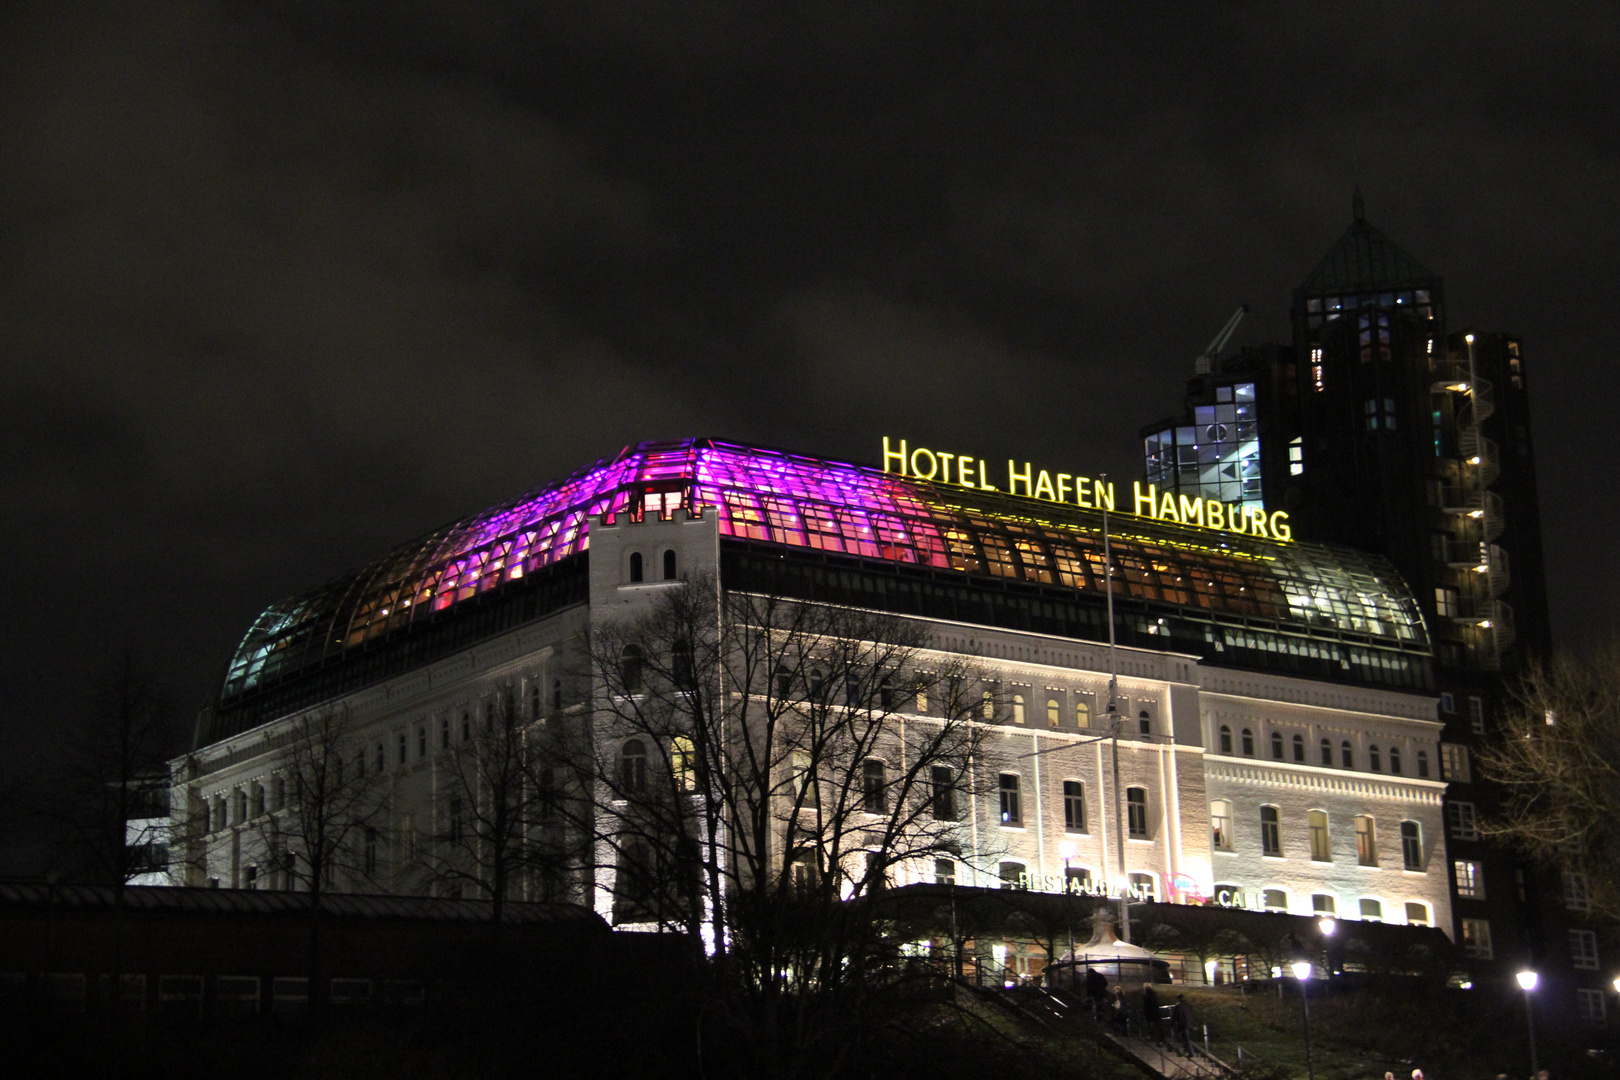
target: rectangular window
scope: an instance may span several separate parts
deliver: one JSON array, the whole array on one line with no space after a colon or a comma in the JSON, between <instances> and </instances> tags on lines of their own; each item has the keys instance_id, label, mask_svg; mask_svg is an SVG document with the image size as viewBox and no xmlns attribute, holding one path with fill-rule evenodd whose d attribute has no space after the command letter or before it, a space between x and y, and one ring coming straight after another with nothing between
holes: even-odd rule
<instances>
[{"instance_id":1,"label":"rectangular window","mask_svg":"<svg viewBox=\"0 0 1620 1080\"><path fill-rule=\"evenodd\" d=\"M1083 782L1067 780L1063 782L1063 798L1065 831L1072 833L1085 833L1087 829L1086 812Z\"/></svg>"},{"instance_id":2,"label":"rectangular window","mask_svg":"<svg viewBox=\"0 0 1620 1080\"><path fill-rule=\"evenodd\" d=\"M1578 872L1566 871L1562 874L1563 903L1567 911L1587 911L1590 907L1590 902L1586 874Z\"/></svg>"},{"instance_id":3,"label":"rectangular window","mask_svg":"<svg viewBox=\"0 0 1620 1080\"><path fill-rule=\"evenodd\" d=\"M1479 836L1475 806L1472 802L1450 802L1447 807L1450 834L1453 839L1469 841L1477 840Z\"/></svg>"},{"instance_id":4,"label":"rectangular window","mask_svg":"<svg viewBox=\"0 0 1620 1080\"><path fill-rule=\"evenodd\" d=\"M1213 846L1218 850L1233 850L1232 821L1232 804L1225 800L1218 800L1211 803L1210 808Z\"/></svg>"},{"instance_id":5,"label":"rectangular window","mask_svg":"<svg viewBox=\"0 0 1620 1080\"><path fill-rule=\"evenodd\" d=\"M930 772L930 783L931 787L930 800L933 819L939 821L956 821L957 817L953 770L945 766L932 766Z\"/></svg>"},{"instance_id":6,"label":"rectangular window","mask_svg":"<svg viewBox=\"0 0 1620 1080\"><path fill-rule=\"evenodd\" d=\"M1156 899L1157 893L1155 876L1148 873L1130 873L1128 876L1130 893L1137 898L1144 901L1152 901Z\"/></svg>"},{"instance_id":7,"label":"rectangular window","mask_svg":"<svg viewBox=\"0 0 1620 1080\"><path fill-rule=\"evenodd\" d=\"M1001 888L1023 890L1028 888L1029 882L1025 864L1014 861L1004 861L999 864L999 876L1001 883Z\"/></svg>"},{"instance_id":8,"label":"rectangular window","mask_svg":"<svg viewBox=\"0 0 1620 1080\"><path fill-rule=\"evenodd\" d=\"M1468 747L1460 744L1443 743L1441 747L1442 778L1452 782L1471 782L1471 773Z\"/></svg>"},{"instance_id":9,"label":"rectangular window","mask_svg":"<svg viewBox=\"0 0 1620 1080\"><path fill-rule=\"evenodd\" d=\"M1606 1005L1604 991L1596 989L1580 988L1576 990L1577 995L1578 1015L1584 1021L1601 1021L1605 1019Z\"/></svg>"},{"instance_id":10,"label":"rectangular window","mask_svg":"<svg viewBox=\"0 0 1620 1080\"><path fill-rule=\"evenodd\" d=\"M1324 894L1314 894L1312 898L1313 913L1318 917L1324 917L1331 918L1336 917L1336 904L1335 899L1332 895Z\"/></svg>"},{"instance_id":11,"label":"rectangular window","mask_svg":"<svg viewBox=\"0 0 1620 1080\"><path fill-rule=\"evenodd\" d=\"M1363 815L1356 818L1355 822L1358 862L1364 866L1378 866L1375 822L1372 817Z\"/></svg>"},{"instance_id":12,"label":"rectangular window","mask_svg":"<svg viewBox=\"0 0 1620 1080\"><path fill-rule=\"evenodd\" d=\"M1128 837L1132 839L1149 839L1147 795L1146 789L1138 787L1127 788Z\"/></svg>"},{"instance_id":13,"label":"rectangular window","mask_svg":"<svg viewBox=\"0 0 1620 1080\"><path fill-rule=\"evenodd\" d=\"M1382 921L1382 913L1381 902L1375 899L1365 898L1358 903L1362 920L1375 922Z\"/></svg>"},{"instance_id":14,"label":"rectangular window","mask_svg":"<svg viewBox=\"0 0 1620 1080\"><path fill-rule=\"evenodd\" d=\"M1455 704L1454 695L1450 692L1444 692L1440 694L1440 702L1439 707L1441 712L1448 714L1455 713Z\"/></svg>"},{"instance_id":15,"label":"rectangular window","mask_svg":"<svg viewBox=\"0 0 1620 1080\"><path fill-rule=\"evenodd\" d=\"M1483 900L1486 896L1482 865L1476 861L1468 860L1454 860L1453 866L1456 885L1456 894L1459 898Z\"/></svg>"},{"instance_id":16,"label":"rectangular window","mask_svg":"<svg viewBox=\"0 0 1620 1080\"><path fill-rule=\"evenodd\" d=\"M883 762L875 760L868 760L863 763L862 778L863 810L870 814L882 814L885 810L885 768Z\"/></svg>"},{"instance_id":17,"label":"rectangular window","mask_svg":"<svg viewBox=\"0 0 1620 1080\"><path fill-rule=\"evenodd\" d=\"M956 885L955 861L948 858L936 858L934 862L934 869L935 883L939 885Z\"/></svg>"},{"instance_id":18,"label":"rectangular window","mask_svg":"<svg viewBox=\"0 0 1620 1080\"><path fill-rule=\"evenodd\" d=\"M1406 918L1408 925L1423 926L1430 926L1429 910L1426 904L1419 902L1406 902L1405 907Z\"/></svg>"},{"instance_id":19,"label":"rectangular window","mask_svg":"<svg viewBox=\"0 0 1620 1080\"><path fill-rule=\"evenodd\" d=\"M999 778L999 800L1001 824L1007 826L1022 826L1020 797L1020 777L1016 774L1001 774Z\"/></svg>"},{"instance_id":20,"label":"rectangular window","mask_svg":"<svg viewBox=\"0 0 1620 1080\"><path fill-rule=\"evenodd\" d=\"M1485 734L1485 714L1483 698L1477 696L1470 696L1468 700L1470 726L1472 733L1481 735Z\"/></svg>"},{"instance_id":21,"label":"rectangular window","mask_svg":"<svg viewBox=\"0 0 1620 1080\"><path fill-rule=\"evenodd\" d=\"M1279 809L1274 806L1263 806L1260 810L1262 845L1263 855L1280 857L1282 853L1280 838L1280 830Z\"/></svg>"},{"instance_id":22,"label":"rectangular window","mask_svg":"<svg viewBox=\"0 0 1620 1080\"><path fill-rule=\"evenodd\" d=\"M1311 851L1311 858L1316 861L1331 861L1331 854L1328 827L1328 816L1326 812L1318 810L1308 811L1308 817Z\"/></svg>"},{"instance_id":23,"label":"rectangular window","mask_svg":"<svg viewBox=\"0 0 1620 1080\"><path fill-rule=\"evenodd\" d=\"M1571 960L1574 967L1583 970L1596 970L1599 966L1598 944L1595 932L1587 929L1570 929L1568 933Z\"/></svg>"},{"instance_id":24,"label":"rectangular window","mask_svg":"<svg viewBox=\"0 0 1620 1080\"><path fill-rule=\"evenodd\" d=\"M1461 935L1464 955L1472 959L1489 960L1494 958L1491 937L1490 925L1487 920L1475 919L1462 919L1461 924Z\"/></svg>"},{"instance_id":25,"label":"rectangular window","mask_svg":"<svg viewBox=\"0 0 1620 1080\"><path fill-rule=\"evenodd\" d=\"M1401 826L1401 836L1404 869L1410 871L1422 871L1424 864L1421 825L1414 821L1402 821Z\"/></svg>"}]
</instances>

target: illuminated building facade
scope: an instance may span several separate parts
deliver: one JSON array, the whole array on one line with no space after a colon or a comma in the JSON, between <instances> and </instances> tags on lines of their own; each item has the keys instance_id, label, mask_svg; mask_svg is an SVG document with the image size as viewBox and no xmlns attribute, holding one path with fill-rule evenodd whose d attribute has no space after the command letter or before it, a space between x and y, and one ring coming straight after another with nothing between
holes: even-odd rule
<instances>
[{"instance_id":1,"label":"illuminated building facade","mask_svg":"<svg viewBox=\"0 0 1620 1080\"><path fill-rule=\"evenodd\" d=\"M176 806L191 825L187 861L194 883L281 885L251 840L277 811L277 746L295 717L340 706L355 721L362 767L385 772L389 826L368 839L367 874L335 886L413 892L443 888L419 875L414 857L451 829L442 797L446 756L495 701L510 701L530 721L600 709L602 687L580 665L581 637L701 575L731 590L884 611L925 625L939 661L966 661L996 696L983 763L997 790L972 793L961 819L960 861L901 867L895 881L1061 889L1081 882L1173 902L1213 898L1231 905L1446 927L1451 925L1431 647L1416 601L1386 561L1342 547L1265 539L1134 515L1122 504L1110 515L1119 711L1124 720L1117 777L1105 744L1110 661L1102 511L764 449L691 439L640 445L511 502L443 528L311 593L269 607L243 638L190 756L176 766ZM579 899L614 917L615 867L590 855L568 863L560 880L520 882L524 895ZM1123 881L1114 853L1121 828L1127 836ZM929 706L916 700L901 710L925 720Z\"/></svg>"}]
</instances>

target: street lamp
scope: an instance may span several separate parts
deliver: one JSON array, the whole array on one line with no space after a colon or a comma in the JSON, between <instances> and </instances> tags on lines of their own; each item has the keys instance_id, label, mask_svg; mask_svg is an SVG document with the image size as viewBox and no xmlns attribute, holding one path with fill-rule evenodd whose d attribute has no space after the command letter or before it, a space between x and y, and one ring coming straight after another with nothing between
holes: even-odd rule
<instances>
[{"instance_id":1,"label":"street lamp","mask_svg":"<svg viewBox=\"0 0 1620 1080\"><path fill-rule=\"evenodd\" d=\"M1319 928L1324 938L1331 938L1334 934L1336 930L1336 919L1329 917L1324 917L1319 920Z\"/></svg>"},{"instance_id":2,"label":"street lamp","mask_svg":"<svg viewBox=\"0 0 1620 1080\"><path fill-rule=\"evenodd\" d=\"M1539 981L1538 973L1533 970L1524 970L1516 973L1516 980L1524 993L1530 1056L1531 1074L1533 1078L1538 1072L1538 1066L1532 1006L1532 992L1537 988Z\"/></svg>"},{"instance_id":3,"label":"street lamp","mask_svg":"<svg viewBox=\"0 0 1620 1080\"><path fill-rule=\"evenodd\" d=\"M1314 1080L1314 1072L1310 1032L1310 1020L1308 1004L1308 982L1313 967L1309 961L1295 961L1291 966L1294 977L1298 980L1304 1020L1304 1031L1308 1076L1309 1080Z\"/></svg>"},{"instance_id":4,"label":"street lamp","mask_svg":"<svg viewBox=\"0 0 1620 1080\"><path fill-rule=\"evenodd\" d=\"M1323 938L1324 977L1331 978L1334 972L1332 957L1328 948L1328 942L1336 932L1336 919L1330 916L1326 916L1319 919L1318 926Z\"/></svg>"},{"instance_id":5,"label":"street lamp","mask_svg":"<svg viewBox=\"0 0 1620 1080\"><path fill-rule=\"evenodd\" d=\"M1064 878L1063 885L1065 897L1065 914L1069 943L1069 958L1072 965L1076 961L1072 911L1072 885L1069 873L1071 860L1077 855L1077 845L1071 841L1064 841L1059 844L1059 852L1064 864ZM1074 969L1071 965L1071 981Z\"/></svg>"}]
</instances>

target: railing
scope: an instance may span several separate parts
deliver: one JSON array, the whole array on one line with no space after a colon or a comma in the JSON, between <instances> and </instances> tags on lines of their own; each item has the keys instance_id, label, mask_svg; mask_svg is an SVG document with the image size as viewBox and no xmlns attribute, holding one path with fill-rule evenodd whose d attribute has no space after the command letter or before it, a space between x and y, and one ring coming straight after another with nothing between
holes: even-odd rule
<instances>
[{"instance_id":1,"label":"railing","mask_svg":"<svg viewBox=\"0 0 1620 1080\"><path fill-rule=\"evenodd\" d=\"M1466 540L1446 542L1444 546L1446 564L1453 569L1459 571L1457 584L1462 592L1476 596L1493 598L1503 595L1510 582L1509 557L1505 549L1496 544Z\"/></svg>"},{"instance_id":2,"label":"railing","mask_svg":"<svg viewBox=\"0 0 1620 1080\"><path fill-rule=\"evenodd\" d=\"M1502 500L1498 494L1473 487L1442 487L1440 494L1440 504L1443 512L1472 520L1483 533L1483 539L1489 541L1497 539L1503 531L1505 525Z\"/></svg>"},{"instance_id":3,"label":"railing","mask_svg":"<svg viewBox=\"0 0 1620 1080\"><path fill-rule=\"evenodd\" d=\"M1459 454L1466 464L1474 466L1476 473L1476 482L1478 487L1489 487L1500 476L1500 455L1497 445L1491 440L1480 435L1476 428L1458 432Z\"/></svg>"}]
</instances>

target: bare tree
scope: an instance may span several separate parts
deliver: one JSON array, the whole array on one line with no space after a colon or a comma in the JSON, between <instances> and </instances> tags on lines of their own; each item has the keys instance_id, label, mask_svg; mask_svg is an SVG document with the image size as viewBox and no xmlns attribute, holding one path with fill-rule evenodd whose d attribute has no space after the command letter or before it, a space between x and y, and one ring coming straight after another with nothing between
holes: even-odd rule
<instances>
[{"instance_id":1,"label":"bare tree","mask_svg":"<svg viewBox=\"0 0 1620 1080\"><path fill-rule=\"evenodd\" d=\"M1502 727L1502 737L1481 750L1478 761L1482 775L1508 792L1500 809L1480 823L1485 834L1505 839L1536 861L1585 875L1592 911L1610 921L1620 920L1620 879L1612 872L1620 857L1620 641L1611 641L1584 658L1562 653L1549 661L1532 661L1516 684Z\"/></svg>"},{"instance_id":2,"label":"bare tree","mask_svg":"<svg viewBox=\"0 0 1620 1080\"><path fill-rule=\"evenodd\" d=\"M547 720L537 695L525 717L513 688L507 685L489 696L483 704L481 721L469 721L460 741L447 747L442 757L434 842L419 850L418 858L431 878L458 890L468 886L491 902L491 920L499 926L507 899L521 897L532 878L548 879L558 855L554 808L556 780L541 750Z\"/></svg>"},{"instance_id":3,"label":"bare tree","mask_svg":"<svg viewBox=\"0 0 1620 1080\"><path fill-rule=\"evenodd\" d=\"M960 836L981 729L972 719L984 706L984 684L964 666L934 657L920 624L883 614L723 590L707 575L668 591L643 616L595 628L588 649L598 694L587 752L578 744L564 759L574 762L602 858L615 868L615 918L622 922L652 922L704 937L736 995L729 1001L763 1068L774 1076L833 1069L848 1044L836 1037L835 1015L847 1015L872 971L894 959L871 900L900 868L961 856Z\"/></svg>"}]
</instances>

